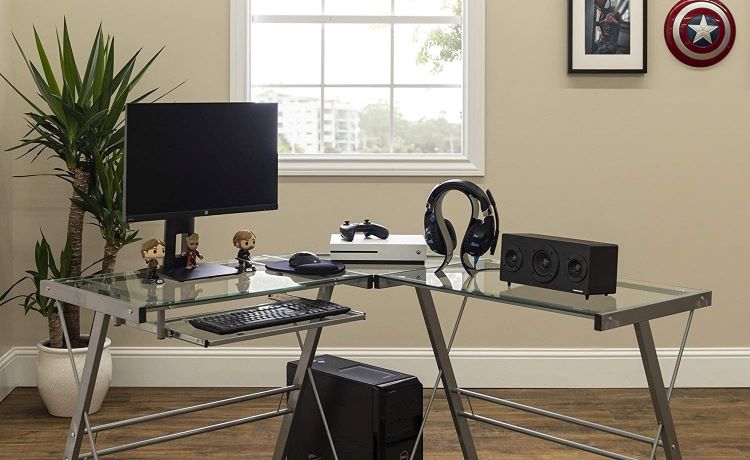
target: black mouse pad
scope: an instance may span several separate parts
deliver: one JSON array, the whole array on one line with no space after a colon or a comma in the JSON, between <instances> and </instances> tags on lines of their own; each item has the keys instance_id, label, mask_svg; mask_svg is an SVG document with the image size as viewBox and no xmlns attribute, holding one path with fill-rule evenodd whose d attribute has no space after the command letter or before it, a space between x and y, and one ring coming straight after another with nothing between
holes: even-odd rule
<instances>
[{"instance_id":1,"label":"black mouse pad","mask_svg":"<svg viewBox=\"0 0 750 460\"><path fill-rule=\"evenodd\" d=\"M346 268L343 263L323 260L319 263L302 265L295 268L290 266L288 261L284 261L274 262L266 264L267 269L286 273L303 274L329 275L341 272Z\"/></svg>"}]
</instances>

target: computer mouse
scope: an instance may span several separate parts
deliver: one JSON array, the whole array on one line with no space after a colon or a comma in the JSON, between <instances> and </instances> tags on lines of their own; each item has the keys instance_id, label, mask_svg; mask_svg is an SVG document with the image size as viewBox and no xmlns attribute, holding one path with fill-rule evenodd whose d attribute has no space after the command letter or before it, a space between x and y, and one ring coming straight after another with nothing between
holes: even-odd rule
<instances>
[{"instance_id":1,"label":"computer mouse","mask_svg":"<svg viewBox=\"0 0 750 460\"><path fill-rule=\"evenodd\" d=\"M320 263L320 258L313 253L306 251L298 252L291 256L289 260L289 265L292 267L297 267L301 265L314 264Z\"/></svg>"}]
</instances>

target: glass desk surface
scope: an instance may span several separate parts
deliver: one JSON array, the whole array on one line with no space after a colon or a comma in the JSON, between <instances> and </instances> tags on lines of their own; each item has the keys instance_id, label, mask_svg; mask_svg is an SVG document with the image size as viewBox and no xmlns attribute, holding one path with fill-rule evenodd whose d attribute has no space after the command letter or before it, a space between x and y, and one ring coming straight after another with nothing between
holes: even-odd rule
<instances>
[{"instance_id":1,"label":"glass desk surface","mask_svg":"<svg viewBox=\"0 0 750 460\"><path fill-rule=\"evenodd\" d=\"M439 274L435 273L435 268L420 268L380 274L379 288L394 285L406 285L438 291L464 295L477 298L595 319L597 330L603 330L704 307L711 305L711 291L667 286L622 279L618 280L616 293L608 295L593 295L587 300L584 295L521 285L510 286L499 278L500 261L496 259L484 259L479 262L480 271L473 278L466 273L460 263L451 263ZM432 261L428 259L428 264L438 267Z\"/></svg>"},{"instance_id":2,"label":"glass desk surface","mask_svg":"<svg viewBox=\"0 0 750 460\"><path fill-rule=\"evenodd\" d=\"M53 282L111 298L139 309L144 308L148 311L173 308L252 297L257 297L314 288L327 285L345 283L366 285L370 275L347 270L335 275L326 277L310 275L305 276L266 270L265 264L284 260L280 257L270 256L257 256L252 259L257 271L234 275L183 282L174 281L164 278L164 284L143 283L143 269L109 275L101 275L83 278L57 280ZM236 260L217 262L229 266L236 266Z\"/></svg>"},{"instance_id":3,"label":"glass desk surface","mask_svg":"<svg viewBox=\"0 0 750 460\"><path fill-rule=\"evenodd\" d=\"M459 263L451 263L439 274L434 273L443 258L430 256L423 265L383 264L348 264L345 271L329 277L296 275L266 270L265 264L287 259L288 256L263 256L252 258L258 271L190 282L179 282L168 280L159 285L142 282L143 270L73 279L56 280L49 283L101 296L144 312L291 292L338 284L346 284L366 288L381 288L404 285L550 311L594 319L596 330L604 330L704 307L711 305L711 291L674 287L629 280L619 280L616 294L592 296L587 300L583 295L520 285L509 286L499 279L499 259L482 259L479 263L480 272L471 278ZM236 260L223 262L232 267Z\"/></svg>"}]
</instances>

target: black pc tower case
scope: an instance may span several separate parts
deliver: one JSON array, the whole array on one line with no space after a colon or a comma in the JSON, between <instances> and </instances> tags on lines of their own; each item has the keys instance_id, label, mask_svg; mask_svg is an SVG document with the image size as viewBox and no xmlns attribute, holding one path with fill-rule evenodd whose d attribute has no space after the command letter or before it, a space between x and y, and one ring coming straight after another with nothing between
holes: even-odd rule
<instances>
[{"instance_id":1,"label":"black pc tower case","mask_svg":"<svg viewBox=\"0 0 750 460\"><path fill-rule=\"evenodd\" d=\"M315 357L312 367L314 378L339 459L358 460L401 460L408 459L415 442L423 416L423 387L417 377L329 355ZM286 460L332 460L333 457L311 386L305 384L302 389L292 424L286 452ZM287 384L291 385L297 368L297 360L287 363ZM421 441L414 459L423 459Z\"/></svg>"}]
</instances>

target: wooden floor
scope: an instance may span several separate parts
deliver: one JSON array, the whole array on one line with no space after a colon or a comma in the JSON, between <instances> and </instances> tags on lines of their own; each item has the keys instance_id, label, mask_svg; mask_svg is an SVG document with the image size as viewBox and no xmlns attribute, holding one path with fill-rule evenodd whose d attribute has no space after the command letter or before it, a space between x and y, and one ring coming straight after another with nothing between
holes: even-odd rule
<instances>
[{"instance_id":1,"label":"wooden floor","mask_svg":"<svg viewBox=\"0 0 750 460\"><path fill-rule=\"evenodd\" d=\"M750 389L676 389L673 399L673 412L685 459L750 459ZM650 399L646 390L489 390L490 394L653 436L655 421L650 408ZM0 406L0 459L61 459L68 422L48 416L35 389L16 389ZM115 459L270 459L279 422L279 418L107 457ZM160 389L112 388L100 413L92 416L95 424L169 409L245 393L235 389ZM578 459L601 458L551 443L471 422L480 459ZM103 433L97 439L100 448L219 422L275 409L279 398L272 398ZM638 458L646 458L648 446L597 432L476 401L472 405L477 413L504 420ZM444 398L436 401L426 432L425 459L461 459Z\"/></svg>"}]
</instances>

